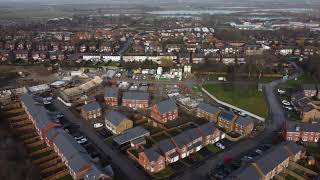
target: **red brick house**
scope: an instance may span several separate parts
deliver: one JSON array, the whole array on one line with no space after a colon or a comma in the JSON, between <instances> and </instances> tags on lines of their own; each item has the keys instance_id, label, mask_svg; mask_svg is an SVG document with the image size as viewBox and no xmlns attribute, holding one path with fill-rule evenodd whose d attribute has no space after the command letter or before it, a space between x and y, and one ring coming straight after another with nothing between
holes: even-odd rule
<instances>
[{"instance_id":1,"label":"red brick house","mask_svg":"<svg viewBox=\"0 0 320 180\"><path fill-rule=\"evenodd\" d=\"M235 122L238 117L238 116L230 112L226 112L224 111L221 113L220 114L218 118L218 126L226 130L226 132L230 132L234 131Z\"/></svg>"},{"instance_id":2,"label":"red brick house","mask_svg":"<svg viewBox=\"0 0 320 180\"><path fill-rule=\"evenodd\" d=\"M134 109L144 109L149 107L150 98L149 93L141 92L125 92L123 93L122 102L122 106L128 107Z\"/></svg>"},{"instance_id":3,"label":"red brick house","mask_svg":"<svg viewBox=\"0 0 320 180\"><path fill-rule=\"evenodd\" d=\"M235 122L234 131L239 134L242 135L247 135L251 133L253 131L254 127L254 123L252 119L248 117L242 117L238 118Z\"/></svg>"},{"instance_id":4,"label":"red brick house","mask_svg":"<svg viewBox=\"0 0 320 180\"><path fill-rule=\"evenodd\" d=\"M172 139L167 139L160 141L156 146L164 156L167 164L173 163L179 160L179 155L176 149L176 147L171 140Z\"/></svg>"},{"instance_id":5,"label":"red brick house","mask_svg":"<svg viewBox=\"0 0 320 180\"><path fill-rule=\"evenodd\" d=\"M170 99L168 100L162 101L152 106L151 113L151 118L155 119L157 122L161 123L165 123L168 121L170 121L176 119L178 116L178 108L174 100Z\"/></svg>"},{"instance_id":6,"label":"red brick house","mask_svg":"<svg viewBox=\"0 0 320 180\"><path fill-rule=\"evenodd\" d=\"M111 106L118 106L119 98L119 90L116 88L108 88L110 89L106 89L105 93L104 98L106 105Z\"/></svg>"},{"instance_id":7,"label":"red brick house","mask_svg":"<svg viewBox=\"0 0 320 180\"><path fill-rule=\"evenodd\" d=\"M149 148L138 154L138 160L141 166L149 173L157 173L164 169L165 169L165 157L164 157L154 148Z\"/></svg>"},{"instance_id":8,"label":"red brick house","mask_svg":"<svg viewBox=\"0 0 320 180\"><path fill-rule=\"evenodd\" d=\"M198 127L199 130L201 135L202 135L203 146L205 146L209 144L213 144L224 138L225 138L225 134L222 132L217 128L215 126L213 122L209 122L207 123L202 125Z\"/></svg>"},{"instance_id":9,"label":"red brick house","mask_svg":"<svg viewBox=\"0 0 320 180\"><path fill-rule=\"evenodd\" d=\"M197 112L196 116L202 118L204 118L211 121L216 122L217 122L219 114L220 114L221 110L217 107L215 107L205 103L201 103L198 105Z\"/></svg>"},{"instance_id":10,"label":"red brick house","mask_svg":"<svg viewBox=\"0 0 320 180\"><path fill-rule=\"evenodd\" d=\"M81 109L81 115L84 119L89 120L94 119L100 117L101 117L102 113L102 109L99 103L97 102L90 102L92 103L85 104Z\"/></svg>"},{"instance_id":11,"label":"red brick house","mask_svg":"<svg viewBox=\"0 0 320 180\"><path fill-rule=\"evenodd\" d=\"M320 136L320 124L316 123L306 123L300 122L302 123L289 123L286 125L285 132L285 136L286 140L290 141L294 141L315 142L319 142Z\"/></svg>"}]
</instances>

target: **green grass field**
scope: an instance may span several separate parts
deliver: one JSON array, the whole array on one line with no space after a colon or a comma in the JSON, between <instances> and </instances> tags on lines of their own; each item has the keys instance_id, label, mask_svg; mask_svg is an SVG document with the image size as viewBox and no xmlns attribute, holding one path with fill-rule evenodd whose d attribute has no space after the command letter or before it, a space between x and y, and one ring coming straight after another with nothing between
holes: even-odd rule
<instances>
[{"instance_id":1,"label":"green grass field","mask_svg":"<svg viewBox=\"0 0 320 180\"><path fill-rule=\"evenodd\" d=\"M267 105L263 92L258 91L258 86L257 84L253 85L244 85L225 83L227 84L207 84L203 86L206 90L220 100L228 103L250 112L258 115L262 117L266 117L267 115Z\"/></svg>"},{"instance_id":2,"label":"green grass field","mask_svg":"<svg viewBox=\"0 0 320 180\"><path fill-rule=\"evenodd\" d=\"M288 80L286 84L284 84L288 87L297 87L303 84L310 84L315 83L314 79L308 74L306 74L304 73L303 75L298 78L296 79L298 80Z\"/></svg>"},{"instance_id":3,"label":"green grass field","mask_svg":"<svg viewBox=\"0 0 320 180\"><path fill-rule=\"evenodd\" d=\"M166 168L158 173L152 175L152 179L156 179L158 180L163 179L167 179L174 174L174 172L170 167L166 167Z\"/></svg>"}]
</instances>

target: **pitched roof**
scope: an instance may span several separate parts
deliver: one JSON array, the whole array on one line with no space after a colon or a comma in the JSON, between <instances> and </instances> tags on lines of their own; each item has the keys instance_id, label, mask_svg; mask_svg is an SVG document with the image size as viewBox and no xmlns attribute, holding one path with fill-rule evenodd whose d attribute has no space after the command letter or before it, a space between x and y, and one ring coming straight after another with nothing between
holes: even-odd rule
<instances>
[{"instance_id":1,"label":"pitched roof","mask_svg":"<svg viewBox=\"0 0 320 180\"><path fill-rule=\"evenodd\" d=\"M144 150L144 153L149 160L150 162L157 161L161 155L160 155L154 147L151 147L151 148Z\"/></svg>"},{"instance_id":2,"label":"pitched roof","mask_svg":"<svg viewBox=\"0 0 320 180\"><path fill-rule=\"evenodd\" d=\"M298 132L320 132L320 123L315 123L299 122L287 122L287 131L290 132L297 132L298 129Z\"/></svg>"},{"instance_id":3,"label":"pitched roof","mask_svg":"<svg viewBox=\"0 0 320 180\"><path fill-rule=\"evenodd\" d=\"M203 111L207 112L208 113L213 114L219 112L220 110L218 107L212 106L206 103L203 103L203 102L199 104L198 107L200 109Z\"/></svg>"},{"instance_id":4,"label":"pitched roof","mask_svg":"<svg viewBox=\"0 0 320 180\"><path fill-rule=\"evenodd\" d=\"M228 121L232 121L235 116L236 115L230 112L222 111L224 112L220 112L222 113L218 116L222 119Z\"/></svg>"},{"instance_id":5,"label":"pitched roof","mask_svg":"<svg viewBox=\"0 0 320 180\"><path fill-rule=\"evenodd\" d=\"M303 84L302 87L303 90L315 90L316 92L317 89L315 84Z\"/></svg>"},{"instance_id":6,"label":"pitched roof","mask_svg":"<svg viewBox=\"0 0 320 180\"><path fill-rule=\"evenodd\" d=\"M114 97L115 98L119 96L119 92L118 88L109 88L105 90L104 98L105 97Z\"/></svg>"},{"instance_id":7,"label":"pitched roof","mask_svg":"<svg viewBox=\"0 0 320 180\"><path fill-rule=\"evenodd\" d=\"M82 107L84 111L88 111L87 112L99 109L101 109L101 107L99 103L97 102L92 102L87 104L86 104Z\"/></svg>"},{"instance_id":8,"label":"pitched roof","mask_svg":"<svg viewBox=\"0 0 320 180\"><path fill-rule=\"evenodd\" d=\"M198 127L201 133L206 136L213 134L216 129L217 131L217 128L216 128L214 123L210 121L210 122L204 124Z\"/></svg>"},{"instance_id":9,"label":"pitched roof","mask_svg":"<svg viewBox=\"0 0 320 180\"><path fill-rule=\"evenodd\" d=\"M261 176L257 170L254 166L250 164L249 166L242 167L235 171L224 179L227 180L236 180L234 179L243 180L261 180Z\"/></svg>"},{"instance_id":10,"label":"pitched roof","mask_svg":"<svg viewBox=\"0 0 320 180\"><path fill-rule=\"evenodd\" d=\"M129 129L123 132L123 134L116 136L113 140L119 145L121 145L136 139L145 136L149 136L150 134L150 132L142 127L140 126L136 126L136 127Z\"/></svg>"},{"instance_id":11,"label":"pitched roof","mask_svg":"<svg viewBox=\"0 0 320 180\"><path fill-rule=\"evenodd\" d=\"M246 126L251 123L253 123L253 120L251 118L247 117L241 117L237 120L236 121L235 123L241 125L242 126Z\"/></svg>"},{"instance_id":12,"label":"pitched roof","mask_svg":"<svg viewBox=\"0 0 320 180\"><path fill-rule=\"evenodd\" d=\"M149 100L149 93L143 92L124 92L123 95L123 99L136 100Z\"/></svg>"},{"instance_id":13,"label":"pitched roof","mask_svg":"<svg viewBox=\"0 0 320 180\"><path fill-rule=\"evenodd\" d=\"M155 104L157 107L160 113L161 114L165 114L165 113L173 111L177 109L177 106L174 100L170 99L167 100L159 102L156 104Z\"/></svg>"},{"instance_id":14,"label":"pitched roof","mask_svg":"<svg viewBox=\"0 0 320 180\"><path fill-rule=\"evenodd\" d=\"M165 153L172 150L176 148L176 146L172 143L171 139L166 139L161 141L155 146L158 146L160 150L164 153Z\"/></svg>"},{"instance_id":15,"label":"pitched roof","mask_svg":"<svg viewBox=\"0 0 320 180\"><path fill-rule=\"evenodd\" d=\"M126 116L116 111L112 111L107 113L106 113L105 117L107 121L111 122L114 126L118 126L123 120L128 119Z\"/></svg>"},{"instance_id":16,"label":"pitched roof","mask_svg":"<svg viewBox=\"0 0 320 180\"><path fill-rule=\"evenodd\" d=\"M190 142L195 140L201 137L202 137L198 129L196 128L192 128L194 129L190 129L188 130L183 132L185 135L189 137L188 140Z\"/></svg>"},{"instance_id":17,"label":"pitched roof","mask_svg":"<svg viewBox=\"0 0 320 180\"><path fill-rule=\"evenodd\" d=\"M280 145L279 145L266 152L262 157L255 162L258 166L261 171L266 175L267 174L271 171L277 166L289 157L288 151L284 148L282 144Z\"/></svg>"}]
</instances>

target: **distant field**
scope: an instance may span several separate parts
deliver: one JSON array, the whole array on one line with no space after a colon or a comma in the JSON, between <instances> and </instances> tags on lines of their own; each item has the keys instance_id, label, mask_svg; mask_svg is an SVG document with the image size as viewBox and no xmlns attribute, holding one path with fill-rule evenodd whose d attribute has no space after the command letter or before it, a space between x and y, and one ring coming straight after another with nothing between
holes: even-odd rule
<instances>
[{"instance_id":1,"label":"distant field","mask_svg":"<svg viewBox=\"0 0 320 180\"><path fill-rule=\"evenodd\" d=\"M267 117L267 104L265 100L263 92L258 91L258 86L257 84L253 85L243 85L227 83L225 84L207 84L203 86L205 89L213 95L220 100L228 103L263 117Z\"/></svg>"},{"instance_id":2,"label":"distant field","mask_svg":"<svg viewBox=\"0 0 320 180\"><path fill-rule=\"evenodd\" d=\"M297 87L303 84L310 84L315 83L314 79L308 74L305 73L296 80L292 79L294 80L288 80L286 84L285 85L289 87Z\"/></svg>"}]
</instances>

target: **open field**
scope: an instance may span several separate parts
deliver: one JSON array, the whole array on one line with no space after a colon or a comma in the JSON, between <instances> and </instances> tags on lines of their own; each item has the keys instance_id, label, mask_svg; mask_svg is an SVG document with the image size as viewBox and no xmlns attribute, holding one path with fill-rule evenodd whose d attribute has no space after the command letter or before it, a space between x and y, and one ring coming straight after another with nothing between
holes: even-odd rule
<instances>
[{"instance_id":1,"label":"open field","mask_svg":"<svg viewBox=\"0 0 320 180\"><path fill-rule=\"evenodd\" d=\"M245 85L226 83L224 84L207 84L203 86L205 89L213 95L220 100L228 103L258 115L264 117L268 116L267 115L267 105L264 96L263 92L258 91L258 85Z\"/></svg>"}]
</instances>

